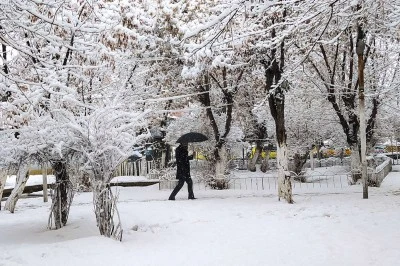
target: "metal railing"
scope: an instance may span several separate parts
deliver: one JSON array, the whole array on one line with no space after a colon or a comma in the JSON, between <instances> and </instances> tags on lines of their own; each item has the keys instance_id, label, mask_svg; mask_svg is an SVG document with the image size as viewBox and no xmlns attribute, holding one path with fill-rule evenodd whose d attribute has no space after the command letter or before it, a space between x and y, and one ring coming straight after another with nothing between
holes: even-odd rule
<instances>
[{"instance_id":1,"label":"metal railing","mask_svg":"<svg viewBox=\"0 0 400 266\"><path fill-rule=\"evenodd\" d=\"M314 166L315 168L324 167L339 166L346 165L350 165L350 157L339 158L337 157L328 157L330 158L322 159L314 159ZM308 159L304 166L306 168L311 168L311 163L309 159Z\"/></svg>"},{"instance_id":2,"label":"metal railing","mask_svg":"<svg viewBox=\"0 0 400 266\"><path fill-rule=\"evenodd\" d=\"M198 190L211 190L213 186L211 182L227 183L227 189L236 190L277 190L278 186L278 179L277 175L268 175L266 176L249 177L217 178L212 178L206 179L193 177L194 188ZM292 189L295 191L322 188L342 189L345 188L350 187L350 183L351 173L333 174L335 173L315 173L312 175L308 175L305 182L300 182L296 180L298 178L292 178ZM166 179L164 180L160 180L160 189L173 189L179 180L173 179Z\"/></svg>"},{"instance_id":3,"label":"metal railing","mask_svg":"<svg viewBox=\"0 0 400 266\"><path fill-rule=\"evenodd\" d=\"M376 168L369 177L369 181L371 180L373 184L374 184L378 187L380 186L384 179L392 169L392 159L388 158L381 164L377 167Z\"/></svg>"},{"instance_id":4,"label":"metal railing","mask_svg":"<svg viewBox=\"0 0 400 266\"><path fill-rule=\"evenodd\" d=\"M122 162L117 168L114 172L114 176L145 176L149 174L155 167L155 162L153 161L148 161L145 159L140 159L134 162L128 161L126 161Z\"/></svg>"},{"instance_id":5,"label":"metal railing","mask_svg":"<svg viewBox=\"0 0 400 266\"><path fill-rule=\"evenodd\" d=\"M243 177L232 177L216 178L206 173L209 166L207 162L199 161L191 161L192 177L195 187L199 190L204 190L213 189L213 184L219 183L223 183L226 188L236 190L276 190L278 185L278 178L276 173L259 176ZM291 173L293 190L321 188L344 188L349 187L352 183L353 175L360 173L351 172L341 173L319 172L317 170L308 175ZM162 168L160 169L154 168L154 162L144 160L139 163L125 162L119 166L116 172L119 175L137 175L138 172L152 180L160 180L159 189L173 189L179 181L175 179L176 172L176 168ZM368 173L369 184L373 186L380 186L385 176L391 171L392 163L391 159L387 158L384 162L375 169L369 168ZM349 164L349 158L344 158L343 161L339 158L330 158L317 161L316 166L320 166L325 167L345 164ZM231 160L231 167L238 170L247 164L246 160Z\"/></svg>"}]
</instances>

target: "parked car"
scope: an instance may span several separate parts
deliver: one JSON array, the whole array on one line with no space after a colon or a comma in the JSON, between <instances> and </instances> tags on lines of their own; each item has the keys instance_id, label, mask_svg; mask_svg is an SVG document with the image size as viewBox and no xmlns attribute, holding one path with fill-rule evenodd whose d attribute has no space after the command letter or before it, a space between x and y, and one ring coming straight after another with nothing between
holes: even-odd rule
<instances>
[{"instance_id":1,"label":"parked car","mask_svg":"<svg viewBox=\"0 0 400 266\"><path fill-rule=\"evenodd\" d=\"M382 145L378 145L374 147L374 153L385 153L386 151L386 147Z\"/></svg>"}]
</instances>

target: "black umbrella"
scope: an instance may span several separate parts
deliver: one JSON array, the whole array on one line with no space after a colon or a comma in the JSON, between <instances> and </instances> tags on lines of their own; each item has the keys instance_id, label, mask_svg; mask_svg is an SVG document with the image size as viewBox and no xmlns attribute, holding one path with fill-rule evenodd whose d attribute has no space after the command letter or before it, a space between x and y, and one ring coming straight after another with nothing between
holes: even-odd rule
<instances>
[{"instance_id":1,"label":"black umbrella","mask_svg":"<svg viewBox=\"0 0 400 266\"><path fill-rule=\"evenodd\" d=\"M208 140L208 137L200 133L194 132L190 132L188 133L187 133L178 138L177 143L187 143L196 142L200 142Z\"/></svg>"}]
</instances>

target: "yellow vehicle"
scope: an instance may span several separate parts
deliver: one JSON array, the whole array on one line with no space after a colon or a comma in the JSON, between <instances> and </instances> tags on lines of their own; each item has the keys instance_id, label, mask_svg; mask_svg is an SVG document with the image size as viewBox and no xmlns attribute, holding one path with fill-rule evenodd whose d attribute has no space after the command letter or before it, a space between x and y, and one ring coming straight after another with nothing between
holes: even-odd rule
<instances>
[{"instance_id":1,"label":"yellow vehicle","mask_svg":"<svg viewBox=\"0 0 400 266\"><path fill-rule=\"evenodd\" d=\"M200 151L195 151L194 159L197 160L207 160L207 157ZM276 159L277 154L276 150L271 150L269 154L269 158L272 159ZM262 159L266 158L267 155L266 150L263 149L261 153L261 157ZM249 158L252 158L254 155L255 151L255 147L252 147L252 150L250 154L248 154Z\"/></svg>"},{"instance_id":2,"label":"yellow vehicle","mask_svg":"<svg viewBox=\"0 0 400 266\"><path fill-rule=\"evenodd\" d=\"M195 152L195 153L194 159L197 160L206 160L206 158L203 154L199 152Z\"/></svg>"},{"instance_id":3,"label":"yellow vehicle","mask_svg":"<svg viewBox=\"0 0 400 266\"><path fill-rule=\"evenodd\" d=\"M322 156L320 157L324 158L335 157L340 157L342 152L340 148L338 149L330 148L326 148L320 150ZM344 148L343 151L343 156L346 157L347 157L351 155L351 150L348 148ZM317 150L315 147L313 150L314 157L317 157Z\"/></svg>"},{"instance_id":4,"label":"yellow vehicle","mask_svg":"<svg viewBox=\"0 0 400 266\"><path fill-rule=\"evenodd\" d=\"M276 159L277 152L275 151L277 150L271 150L269 153L269 158L272 159ZM256 147L252 147L251 153L249 157L249 158L253 158L253 157L255 153ZM261 153L261 158L265 159L267 155L266 151L263 149Z\"/></svg>"}]
</instances>

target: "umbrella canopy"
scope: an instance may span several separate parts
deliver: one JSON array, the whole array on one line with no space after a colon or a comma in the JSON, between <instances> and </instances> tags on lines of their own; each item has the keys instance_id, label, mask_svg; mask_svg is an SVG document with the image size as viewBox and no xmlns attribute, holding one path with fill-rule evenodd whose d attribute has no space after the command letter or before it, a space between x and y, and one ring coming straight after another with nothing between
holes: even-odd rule
<instances>
[{"instance_id":1,"label":"umbrella canopy","mask_svg":"<svg viewBox=\"0 0 400 266\"><path fill-rule=\"evenodd\" d=\"M187 133L178 138L177 143L185 143L200 142L208 140L208 137L200 133L194 132L191 132Z\"/></svg>"}]
</instances>

